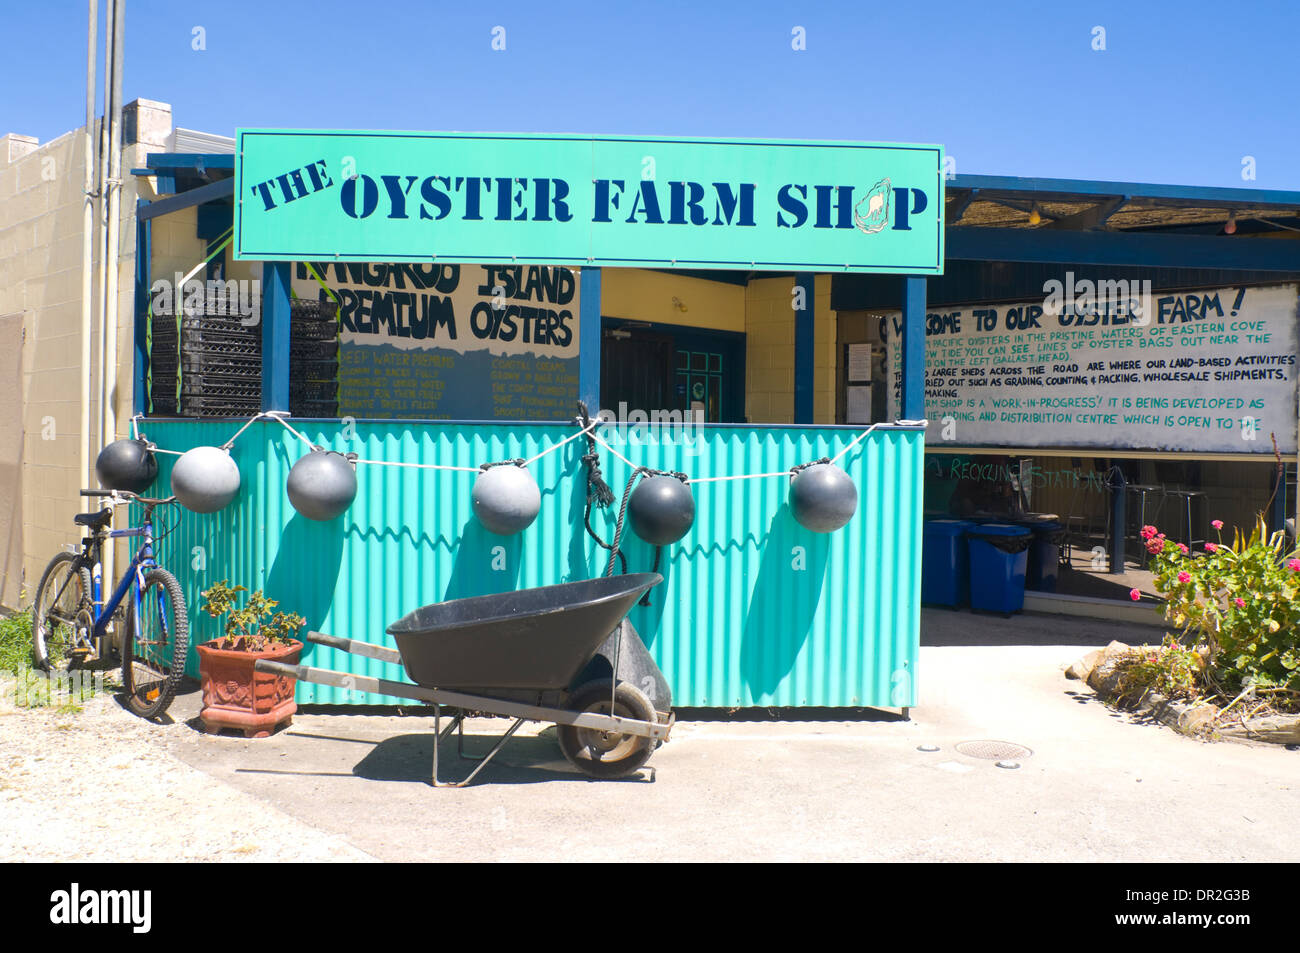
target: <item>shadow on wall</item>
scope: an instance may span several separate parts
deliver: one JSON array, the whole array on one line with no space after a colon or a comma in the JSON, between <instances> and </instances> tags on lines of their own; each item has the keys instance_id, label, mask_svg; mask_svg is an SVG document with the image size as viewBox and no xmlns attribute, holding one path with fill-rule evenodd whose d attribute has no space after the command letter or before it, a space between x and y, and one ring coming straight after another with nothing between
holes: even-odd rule
<instances>
[{"instance_id":1,"label":"shadow on wall","mask_svg":"<svg viewBox=\"0 0 1300 953\"><path fill-rule=\"evenodd\" d=\"M628 573L658 572L665 580L650 590L633 608L631 615L636 628L646 646L651 648L657 640L672 583L672 561L684 551L680 542L661 547L656 567L655 547L639 539L628 524L624 530L621 548L628 558ZM616 572L621 571L621 567L616 567Z\"/></svg>"},{"instance_id":2,"label":"shadow on wall","mask_svg":"<svg viewBox=\"0 0 1300 953\"><path fill-rule=\"evenodd\" d=\"M789 674L808 637L821 597L832 534L811 533L795 521L787 503L783 503L763 539L759 574L752 593L741 637L740 660L741 674L753 704L767 704L782 682Z\"/></svg>"},{"instance_id":3,"label":"shadow on wall","mask_svg":"<svg viewBox=\"0 0 1300 953\"><path fill-rule=\"evenodd\" d=\"M330 610L340 571L345 536L341 525L345 515L328 522L311 521L296 513L284 529L264 587L267 596L280 602L279 611L296 612L306 619L306 630L319 629Z\"/></svg>"},{"instance_id":4,"label":"shadow on wall","mask_svg":"<svg viewBox=\"0 0 1300 953\"><path fill-rule=\"evenodd\" d=\"M488 531L475 516L470 516L462 528L454 552L454 561L450 580L442 598L443 601L480 595L500 593L516 589L520 572L523 534L501 536Z\"/></svg>"},{"instance_id":5,"label":"shadow on wall","mask_svg":"<svg viewBox=\"0 0 1300 953\"><path fill-rule=\"evenodd\" d=\"M571 582L588 578L593 575L588 556L588 546L593 547L601 560L605 557L606 551L597 546L590 537L582 520L577 518L572 528L567 552L567 577ZM573 450L565 450L566 457L578 458L566 460L566 478L571 485L569 505L571 514L584 514L589 488L589 476L587 467L580 459L585 446L578 448L582 441L575 441L569 445ZM593 502L590 516L593 528L599 534L601 508ZM601 561L601 572L604 565Z\"/></svg>"}]
</instances>

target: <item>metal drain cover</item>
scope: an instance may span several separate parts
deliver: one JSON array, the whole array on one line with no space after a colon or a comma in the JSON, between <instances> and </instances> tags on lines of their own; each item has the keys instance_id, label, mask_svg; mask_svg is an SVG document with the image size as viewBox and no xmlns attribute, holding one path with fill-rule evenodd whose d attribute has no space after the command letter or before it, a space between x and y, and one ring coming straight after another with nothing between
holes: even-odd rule
<instances>
[{"instance_id":1,"label":"metal drain cover","mask_svg":"<svg viewBox=\"0 0 1300 953\"><path fill-rule=\"evenodd\" d=\"M968 757L996 761L1015 761L1032 756L1032 751L1026 747L1015 743L993 740L974 740L960 742L954 746L957 752Z\"/></svg>"}]
</instances>

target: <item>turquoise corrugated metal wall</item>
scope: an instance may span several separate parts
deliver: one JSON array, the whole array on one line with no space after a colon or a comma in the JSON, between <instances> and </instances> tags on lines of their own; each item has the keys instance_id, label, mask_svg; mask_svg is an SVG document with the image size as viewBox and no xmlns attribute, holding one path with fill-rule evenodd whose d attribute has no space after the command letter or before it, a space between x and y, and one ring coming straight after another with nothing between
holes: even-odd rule
<instances>
[{"instance_id":1,"label":"turquoise corrugated metal wall","mask_svg":"<svg viewBox=\"0 0 1300 953\"><path fill-rule=\"evenodd\" d=\"M886 429L873 432L840 460L861 490L859 511L845 529L826 535L807 532L794 521L786 504L787 481L779 478L694 484L697 521L683 541L665 549L661 571L667 580L630 616L668 678L677 706L909 706L916 705L923 434L914 430ZM295 514L284 490L289 468L308 448L276 423L258 422L245 431L231 451L244 481L238 498L228 509L208 517L186 512L161 546L162 560L181 580L190 610L192 644L217 636L217 622L199 612L200 590L220 578L261 588L318 630L390 644L385 626L419 605L448 599L585 578L604 572L604 557L581 526L586 484L580 439L532 465L544 499L538 521L518 537L495 537L477 524L469 504L474 473L360 465L358 499L341 519L322 525ZM475 466L483 462L530 456L573 432L565 426L359 422L347 436L339 421L294 421L307 437L323 446L377 460ZM668 439L614 444L639 464L703 477L779 471L837 452L858 434L843 428L726 427L702 429L693 443ZM145 432L169 451L223 443L238 429L238 422L150 420ZM398 667L311 645L303 657L312 665L389 678L403 678ZM299 703L380 703L381 697L300 683ZM628 531L625 538L630 571L649 570L654 552ZM630 472L627 466L602 450L604 477L620 496ZM607 540L611 537L618 506L593 512L593 523ZM166 486L174 456L160 455L160 488Z\"/></svg>"}]
</instances>

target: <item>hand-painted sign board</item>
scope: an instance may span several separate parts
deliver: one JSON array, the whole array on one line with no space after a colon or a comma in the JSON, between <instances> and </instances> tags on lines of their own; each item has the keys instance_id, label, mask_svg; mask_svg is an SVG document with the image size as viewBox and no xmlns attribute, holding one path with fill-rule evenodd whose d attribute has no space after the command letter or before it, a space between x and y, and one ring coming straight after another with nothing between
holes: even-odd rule
<instances>
[{"instance_id":1,"label":"hand-painted sign board","mask_svg":"<svg viewBox=\"0 0 1300 953\"><path fill-rule=\"evenodd\" d=\"M371 418L570 420L578 397L579 275L567 269L538 266L320 262L295 264L291 288L298 297L336 300L341 330L338 401L338 415Z\"/></svg>"},{"instance_id":2,"label":"hand-painted sign board","mask_svg":"<svg viewBox=\"0 0 1300 953\"><path fill-rule=\"evenodd\" d=\"M271 130L238 131L234 257L241 260L432 262L785 270L942 275L944 186L941 146L835 142L797 142L541 135Z\"/></svg>"},{"instance_id":3,"label":"hand-painted sign board","mask_svg":"<svg viewBox=\"0 0 1300 953\"><path fill-rule=\"evenodd\" d=\"M1131 449L1272 455L1274 443L1283 454L1297 453L1297 285L1229 287L1191 292L1133 292L1131 299L1102 303L1089 282L1083 306L1057 300L947 308L927 315L925 394L928 445ZM900 314L885 315L891 373L890 415L898 414L901 375ZM1076 285L1069 272L1061 286Z\"/></svg>"}]
</instances>

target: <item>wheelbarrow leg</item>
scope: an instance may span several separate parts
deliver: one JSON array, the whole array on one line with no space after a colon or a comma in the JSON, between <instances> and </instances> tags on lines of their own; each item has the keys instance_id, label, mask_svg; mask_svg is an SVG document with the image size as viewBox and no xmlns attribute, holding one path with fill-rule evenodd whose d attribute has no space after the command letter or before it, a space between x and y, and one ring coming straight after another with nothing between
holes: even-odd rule
<instances>
[{"instance_id":1,"label":"wheelbarrow leg","mask_svg":"<svg viewBox=\"0 0 1300 953\"><path fill-rule=\"evenodd\" d=\"M463 725L464 715L464 709L457 709L457 714L451 721L446 729L442 729L440 724L441 716L441 705L435 703L435 727L432 776L434 787L447 786L440 783L438 779L438 768L440 743L448 739L458 726Z\"/></svg>"},{"instance_id":2,"label":"wheelbarrow leg","mask_svg":"<svg viewBox=\"0 0 1300 953\"><path fill-rule=\"evenodd\" d=\"M516 719L511 726L487 755L474 759L479 762L472 772L462 781L448 783L440 782L438 774L438 755L439 743L443 733L438 730L439 726L438 706L435 706L435 732L432 782L434 787L463 787L471 783L476 776L499 752L513 735L524 723L527 719L521 717ZM447 736L457 725L463 726L463 709L446 731Z\"/></svg>"}]
</instances>

